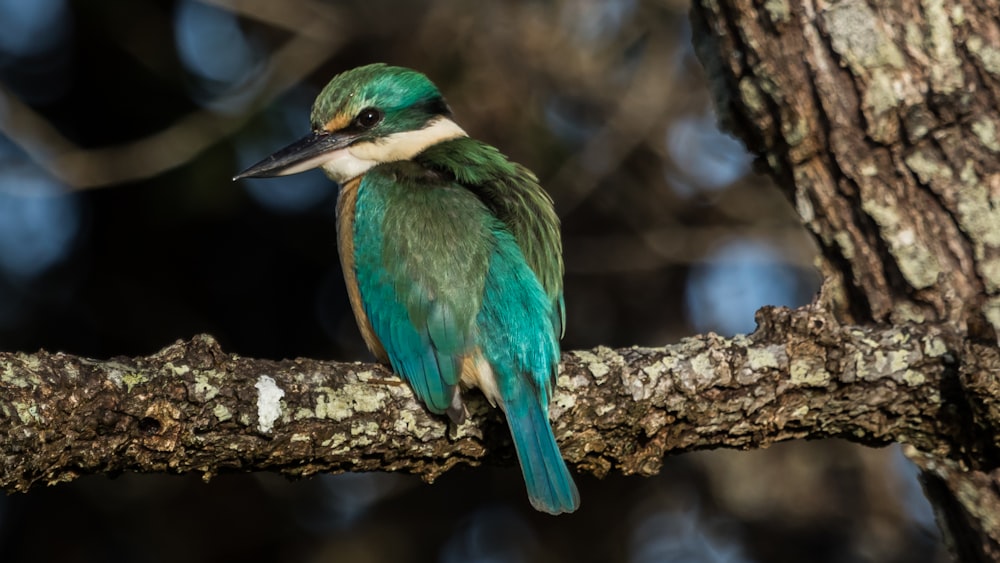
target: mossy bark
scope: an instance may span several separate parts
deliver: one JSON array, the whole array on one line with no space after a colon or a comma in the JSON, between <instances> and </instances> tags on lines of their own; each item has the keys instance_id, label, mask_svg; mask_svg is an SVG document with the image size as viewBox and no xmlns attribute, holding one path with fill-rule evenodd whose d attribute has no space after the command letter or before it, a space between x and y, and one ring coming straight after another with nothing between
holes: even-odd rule
<instances>
[{"instance_id":1,"label":"mossy bark","mask_svg":"<svg viewBox=\"0 0 1000 563\"><path fill-rule=\"evenodd\" d=\"M980 342L982 353L995 354L1000 323L1000 69L1000 6L997 2L969 0L903 0L889 4L863 1L815 2L708 0L696 2L692 14L697 51L708 72L722 123L759 155L760 168L775 176L820 244L825 282L821 299L839 322L863 326L946 325L967 344L961 347L968 354L972 342ZM926 487L956 555L967 561L1000 560L1000 486L994 424L985 421L997 412L994 398L971 399L973 389L995 386L1000 373L995 365L980 371L955 370L940 382L942 394L952 394L962 415L954 428L982 446L948 452L916 445L909 456L923 468Z\"/></svg>"},{"instance_id":2,"label":"mossy bark","mask_svg":"<svg viewBox=\"0 0 1000 563\"><path fill-rule=\"evenodd\" d=\"M6 490L24 490L89 474L127 471L214 474L226 471L271 470L295 477L323 471L404 470L431 480L455 465L513 460L508 435L500 413L478 396L470 400L471 417L459 427L449 426L447 418L430 415L415 399L408 386L382 366L297 359L278 362L244 358L224 353L211 337L200 336L146 357L99 361L62 354L1 354L0 481ZM821 308L795 310L767 308L758 313L759 328L753 335L725 339L710 333L661 348L599 349L566 353L551 409L555 431L565 457L579 471L655 475L665 454L717 447L755 448L788 439L838 437L870 445L904 442L967 466L978 466L998 452L998 381L975 375L1000 372L1000 355L994 347L965 343L945 325L917 324L877 328L843 327ZM966 389L950 385L960 376L970 383Z\"/></svg>"}]
</instances>

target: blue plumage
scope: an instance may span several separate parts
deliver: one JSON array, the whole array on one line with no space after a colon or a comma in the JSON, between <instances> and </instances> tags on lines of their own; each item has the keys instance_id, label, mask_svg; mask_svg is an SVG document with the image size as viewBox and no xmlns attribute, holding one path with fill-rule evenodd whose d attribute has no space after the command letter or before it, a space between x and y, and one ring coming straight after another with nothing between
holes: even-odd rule
<instances>
[{"instance_id":1,"label":"blue plumage","mask_svg":"<svg viewBox=\"0 0 1000 563\"><path fill-rule=\"evenodd\" d=\"M503 402L508 423L512 436L525 482L530 502L535 509L552 514L556 514L575 511L579 504L579 492L563 460L548 421L548 410L533 393L530 385L522 381L509 387Z\"/></svg>"},{"instance_id":2,"label":"blue plumage","mask_svg":"<svg viewBox=\"0 0 1000 563\"><path fill-rule=\"evenodd\" d=\"M354 220L354 265L364 310L394 369L406 379L432 412L443 413L455 404L464 359L481 353L495 377L498 396L489 398L497 401L506 413L533 507L551 513L573 511L579 503L577 490L561 456L548 422L548 404L559 359L557 320L562 321L510 232L474 194L455 184L406 176L408 166L387 163L368 172L359 185ZM448 226L429 218L449 217Z\"/></svg>"},{"instance_id":3,"label":"blue plumage","mask_svg":"<svg viewBox=\"0 0 1000 563\"><path fill-rule=\"evenodd\" d=\"M579 504L579 494L559 451L548 420L548 404L559 362L558 327L553 325L552 304L526 262L518 246L506 231L495 232L497 244L491 260L481 310L477 318L484 355L496 372L501 404L507 419L532 506L538 510L554 514L574 511Z\"/></svg>"},{"instance_id":4,"label":"blue plumage","mask_svg":"<svg viewBox=\"0 0 1000 563\"><path fill-rule=\"evenodd\" d=\"M559 222L550 199L529 170L506 159L496 148L472 139L451 119L451 112L437 88L423 75L408 69L375 64L348 71L334 78L315 101L311 117L313 133L244 171L237 178L283 175L319 167L343 187L338 200L338 243L351 305L363 337L374 354L405 378L430 411L461 420L466 412L460 394L461 387L479 387L490 402L504 409L532 506L552 514L574 511L579 505L579 494L559 451L548 418L548 407L559 362L559 342L565 323Z\"/></svg>"}]
</instances>

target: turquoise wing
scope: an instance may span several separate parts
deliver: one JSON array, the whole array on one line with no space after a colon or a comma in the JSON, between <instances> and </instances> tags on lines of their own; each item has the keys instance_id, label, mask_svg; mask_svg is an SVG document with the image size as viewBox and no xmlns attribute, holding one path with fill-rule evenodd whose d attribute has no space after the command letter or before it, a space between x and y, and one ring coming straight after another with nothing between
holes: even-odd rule
<instances>
[{"instance_id":1,"label":"turquoise wing","mask_svg":"<svg viewBox=\"0 0 1000 563\"><path fill-rule=\"evenodd\" d=\"M487 209L473 194L409 163L402 162L379 166L365 175L359 187L354 222L355 271L364 310L394 369L408 381L418 396L432 412L459 414L461 405L457 387L465 358L476 347L475 319L481 305L491 242L490 224L493 220Z\"/></svg>"},{"instance_id":2,"label":"turquoise wing","mask_svg":"<svg viewBox=\"0 0 1000 563\"><path fill-rule=\"evenodd\" d=\"M561 294L553 299L534 271L515 237L474 192L414 163L403 162L377 166L365 176L359 186L354 219L354 268L364 312L396 372L402 375L432 412L462 413L458 387L466 361L476 355L487 360L509 427L533 507L554 514L574 511L579 504L579 494L558 448L548 420L548 404L559 359L558 340L562 322Z\"/></svg>"},{"instance_id":3,"label":"turquoise wing","mask_svg":"<svg viewBox=\"0 0 1000 563\"><path fill-rule=\"evenodd\" d=\"M565 309L563 295L563 265L559 219L555 212L552 200L540 185L537 178L530 170L509 160L494 147L470 138L459 138L434 145L416 158L429 169L442 171L479 197L491 212L513 236L527 264L539 281L550 301L549 309L553 329L558 337L562 337L565 326Z\"/></svg>"},{"instance_id":4,"label":"turquoise wing","mask_svg":"<svg viewBox=\"0 0 1000 563\"><path fill-rule=\"evenodd\" d=\"M575 484L561 455L548 419L548 406L559 359L559 329L555 323L561 323L561 314L533 272L513 236L504 230L494 232L496 244L490 258L482 305L477 318L477 326L482 353L492 367L499 392L501 406L505 413L532 507L553 514L575 511L579 504L579 495Z\"/></svg>"}]
</instances>

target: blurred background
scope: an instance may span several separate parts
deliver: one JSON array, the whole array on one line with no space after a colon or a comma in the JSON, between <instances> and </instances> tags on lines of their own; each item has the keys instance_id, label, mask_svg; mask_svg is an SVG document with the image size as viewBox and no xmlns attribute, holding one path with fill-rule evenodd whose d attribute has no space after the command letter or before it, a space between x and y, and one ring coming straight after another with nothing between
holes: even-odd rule
<instances>
[{"instance_id":1,"label":"blurred background","mask_svg":"<svg viewBox=\"0 0 1000 563\"><path fill-rule=\"evenodd\" d=\"M726 335L753 331L753 312L763 304L796 306L808 302L820 284L813 265L815 250L787 202L769 179L752 173L752 160L740 143L718 130L701 68L692 53L686 1L554 0L529 2L234 0L0 0L0 350L55 350L101 358L149 354L179 338L211 332L229 353L268 358L369 359L350 313L334 242L335 187L318 171L281 179L231 182L233 174L307 132L309 105L324 83L341 70L377 61L418 68L439 84L464 128L535 171L552 194L563 222L568 320L564 348L669 344L688 334L711 331ZM658 478L578 477L583 503L578 513L553 519L530 510L517 467L454 469L430 487L407 475L349 474L290 482L272 475L224 475L205 485L196 477L149 476L87 477L66 485L0 498L0 562L461 561L928 562L945 560L930 512L910 467L895 447L875 450L827 441L790 443L754 452L713 451L670 457Z\"/></svg>"}]
</instances>

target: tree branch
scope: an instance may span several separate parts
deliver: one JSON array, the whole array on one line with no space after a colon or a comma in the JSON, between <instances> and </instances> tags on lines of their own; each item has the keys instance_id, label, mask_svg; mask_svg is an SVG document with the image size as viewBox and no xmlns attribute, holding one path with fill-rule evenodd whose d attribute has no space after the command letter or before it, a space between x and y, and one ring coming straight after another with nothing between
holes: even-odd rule
<instances>
[{"instance_id":1,"label":"tree branch","mask_svg":"<svg viewBox=\"0 0 1000 563\"><path fill-rule=\"evenodd\" d=\"M200 472L207 478L224 471L270 470L292 476L358 470L408 471L431 480L455 465L489 463L513 457L502 415L477 395L470 399L470 420L450 429L446 418L429 415L414 398L408 386L382 366L297 359L278 362L227 355L209 335L172 345L150 356L99 361L58 353L0 353L0 450L4 454L0 482L9 491L66 481L85 474L135 472ZM613 470L629 474L655 474L665 453L717 447L752 448L794 438L838 437L874 446L900 441L966 465L997 459L998 382L992 375L1000 371L1000 355L994 347L961 344L944 326L915 325L875 328L840 327L823 310L766 308L758 314L759 329L751 336L725 339L709 333L664 348L599 349L566 353L552 408L554 426L564 454L575 468L602 476Z\"/></svg>"}]
</instances>

